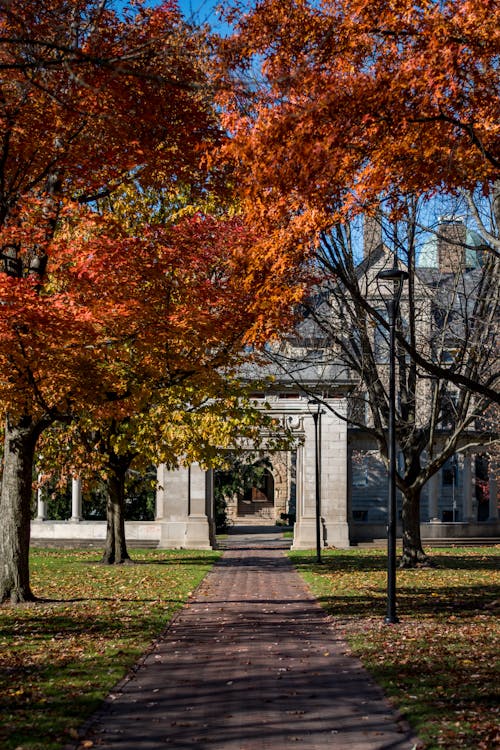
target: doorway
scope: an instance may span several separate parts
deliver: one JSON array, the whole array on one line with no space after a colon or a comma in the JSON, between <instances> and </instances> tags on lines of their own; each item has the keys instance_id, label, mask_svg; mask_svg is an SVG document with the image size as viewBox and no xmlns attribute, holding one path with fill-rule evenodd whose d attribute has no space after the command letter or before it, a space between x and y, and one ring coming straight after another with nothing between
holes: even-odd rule
<instances>
[{"instance_id":1,"label":"doorway","mask_svg":"<svg viewBox=\"0 0 500 750\"><path fill-rule=\"evenodd\" d=\"M267 468L252 487L248 488L244 494L238 497L238 517L272 520L274 521L274 479L272 474Z\"/></svg>"}]
</instances>

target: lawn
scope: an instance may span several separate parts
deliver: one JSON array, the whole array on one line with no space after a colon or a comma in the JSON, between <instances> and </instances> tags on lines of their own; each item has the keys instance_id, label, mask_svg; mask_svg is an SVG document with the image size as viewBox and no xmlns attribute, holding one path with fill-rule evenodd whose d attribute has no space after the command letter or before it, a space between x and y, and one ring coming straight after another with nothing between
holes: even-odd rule
<instances>
[{"instance_id":1,"label":"lawn","mask_svg":"<svg viewBox=\"0 0 500 750\"><path fill-rule=\"evenodd\" d=\"M76 729L99 705L105 695L128 671L140 655L147 650L202 579L217 557L219 553L162 550L134 551L135 565L105 566L99 564L99 552L84 550L50 550L34 549L31 556L31 579L33 591L42 601L16 607L5 605L0 607L0 745L3 750L55 750L77 736Z\"/></svg>"},{"instance_id":2,"label":"lawn","mask_svg":"<svg viewBox=\"0 0 500 750\"><path fill-rule=\"evenodd\" d=\"M291 555L293 561L327 612L336 618L353 652L357 654L424 742L426 750L490 750L499 746L500 630L498 620L500 605L500 547L436 549L429 551L437 567L397 571L397 602L400 621L396 626L384 624L386 605L386 556L384 550L325 550L323 565L315 564L313 556L297 553Z\"/></svg>"}]
</instances>

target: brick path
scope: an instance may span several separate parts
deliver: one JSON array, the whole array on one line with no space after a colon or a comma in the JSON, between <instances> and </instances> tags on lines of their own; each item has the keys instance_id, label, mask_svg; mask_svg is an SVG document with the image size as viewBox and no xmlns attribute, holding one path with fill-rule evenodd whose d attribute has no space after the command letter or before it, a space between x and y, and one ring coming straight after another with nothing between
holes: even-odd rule
<instances>
[{"instance_id":1,"label":"brick path","mask_svg":"<svg viewBox=\"0 0 500 750\"><path fill-rule=\"evenodd\" d=\"M342 640L285 556L276 537L269 543L251 543L245 537L231 541L220 562L213 568L188 605L180 612L164 637L130 677L110 697L78 748L93 746L103 750L158 750L162 748L198 748L202 750L286 750L290 748L348 750L410 750L417 745L356 659L349 655Z\"/></svg>"}]
</instances>

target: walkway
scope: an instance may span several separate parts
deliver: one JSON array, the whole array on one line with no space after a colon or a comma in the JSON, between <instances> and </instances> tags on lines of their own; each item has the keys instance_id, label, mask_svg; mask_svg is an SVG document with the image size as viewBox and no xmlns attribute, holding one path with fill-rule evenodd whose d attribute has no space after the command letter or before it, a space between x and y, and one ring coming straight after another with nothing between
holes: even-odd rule
<instances>
[{"instance_id":1,"label":"walkway","mask_svg":"<svg viewBox=\"0 0 500 750\"><path fill-rule=\"evenodd\" d=\"M356 659L349 655L334 627L279 548L288 545L275 530L252 529L240 534L230 534L222 560L213 568L188 605L180 612L162 639L128 679L118 686L78 747L95 747L101 750L158 750L162 748L213 750L286 750L296 747L305 750L410 750L417 745Z\"/></svg>"}]
</instances>

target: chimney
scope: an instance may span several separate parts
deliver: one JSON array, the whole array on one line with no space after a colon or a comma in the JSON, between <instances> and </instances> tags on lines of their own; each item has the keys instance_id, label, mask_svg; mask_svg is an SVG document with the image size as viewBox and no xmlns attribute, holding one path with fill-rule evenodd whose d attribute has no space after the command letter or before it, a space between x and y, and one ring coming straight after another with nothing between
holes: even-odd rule
<instances>
[{"instance_id":1,"label":"chimney","mask_svg":"<svg viewBox=\"0 0 500 750\"><path fill-rule=\"evenodd\" d=\"M364 259L368 258L382 243L382 215L378 209L373 215L364 214L363 253Z\"/></svg>"},{"instance_id":2,"label":"chimney","mask_svg":"<svg viewBox=\"0 0 500 750\"><path fill-rule=\"evenodd\" d=\"M437 243L439 271L442 273L455 273L465 270L466 232L466 228L462 217L440 217L439 224L437 230Z\"/></svg>"}]
</instances>

